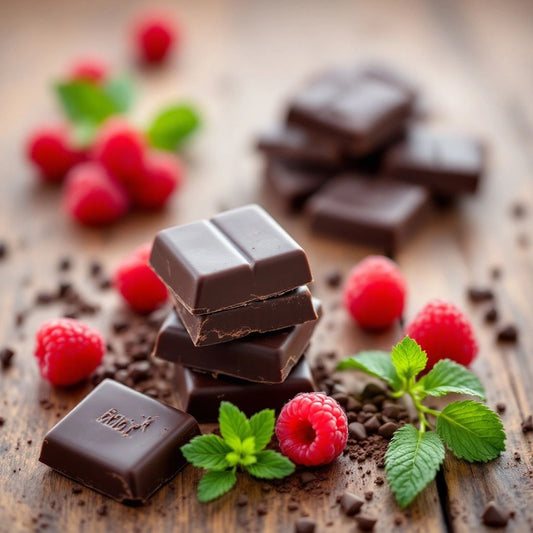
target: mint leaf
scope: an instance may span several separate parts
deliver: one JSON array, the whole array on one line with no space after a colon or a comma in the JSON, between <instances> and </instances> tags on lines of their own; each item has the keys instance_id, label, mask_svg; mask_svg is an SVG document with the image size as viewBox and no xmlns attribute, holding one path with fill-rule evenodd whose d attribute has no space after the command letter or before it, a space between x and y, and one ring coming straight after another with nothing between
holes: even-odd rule
<instances>
[{"instance_id":1,"label":"mint leaf","mask_svg":"<svg viewBox=\"0 0 533 533\"><path fill-rule=\"evenodd\" d=\"M110 99L113 102L116 113L126 113L131 108L134 98L134 88L131 80L127 77L118 77L108 80L103 87L103 91Z\"/></svg>"},{"instance_id":2,"label":"mint leaf","mask_svg":"<svg viewBox=\"0 0 533 533\"><path fill-rule=\"evenodd\" d=\"M439 435L456 456L471 462L476 461L486 462L498 456L505 448L505 442L506 436L504 432L502 423L498 415L488 407L472 400L453 402L446 406L437 418L436 429Z\"/></svg>"},{"instance_id":3,"label":"mint leaf","mask_svg":"<svg viewBox=\"0 0 533 533\"><path fill-rule=\"evenodd\" d=\"M209 502L219 497L230 490L235 484L237 479L234 470L226 470L224 471L211 471L206 473L199 482L198 489L198 499L202 502Z\"/></svg>"},{"instance_id":4,"label":"mint leaf","mask_svg":"<svg viewBox=\"0 0 533 533\"><path fill-rule=\"evenodd\" d=\"M79 80L56 84L55 88L61 107L70 120L74 122L83 122L97 124L101 123L110 116L117 113L116 105L109 95L105 93L103 89L97 85L88 81Z\"/></svg>"},{"instance_id":5,"label":"mint leaf","mask_svg":"<svg viewBox=\"0 0 533 533\"><path fill-rule=\"evenodd\" d=\"M395 432L385 455L385 466L388 480L400 506L404 508L433 480L445 456L445 449L443 443L434 432L420 432L413 425L409 424L400 428Z\"/></svg>"},{"instance_id":6,"label":"mint leaf","mask_svg":"<svg viewBox=\"0 0 533 533\"><path fill-rule=\"evenodd\" d=\"M267 450L256 453L256 457L257 461L253 464L246 466L246 469L252 476L264 479L268 479L281 478L289 475L293 473L295 469L295 465L286 457L272 450Z\"/></svg>"},{"instance_id":7,"label":"mint leaf","mask_svg":"<svg viewBox=\"0 0 533 533\"><path fill-rule=\"evenodd\" d=\"M485 395L483 386L478 378L462 365L448 359L445 359L438 362L429 373L420 379L418 383L424 388L424 393L427 395L438 397L451 393L465 394L478 397L485 400Z\"/></svg>"},{"instance_id":8,"label":"mint leaf","mask_svg":"<svg viewBox=\"0 0 533 533\"><path fill-rule=\"evenodd\" d=\"M255 439L255 452L258 452L264 448L270 441L274 432L275 418L274 410L270 409L264 409L251 417L249 422L251 433Z\"/></svg>"},{"instance_id":9,"label":"mint leaf","mask_svg":"<svg viewBox=\"0 0 533 533\"><path fill-rule=\"evenodd\" d=\"M347 358L340 362L337 368L338 370L355 369L362 371L372 376L380 378L385 381L395 389L399 389L401 385L395 368L392 361L391 354L383 351L363 351L354 356Z\"/></svg>"},{"instance_id":10,"label":"mint leaf","mask_svg":"<svg viewBox=\"0 0 533 533\"><path fill-rule=\"evenodd\" d=\"M208 435L198 436L194 438L187 444L181 447L181 451L188 462L197 467L212 470L222 470L229 467L230 465L226 458L227 454L232 451L230 446L222 439L216 435Z\"/></svg>"},{"instance_id":11,"label":"mint leaf","mask_svg":"<svg viewBox=\"0 0 533 533\"><path fill-rule=\"evenodd\" d=\"M391 357L395 368L399 377L402 379L408 380L414 377L426 367L427 362L427 358L426 354L417 343L417 342L407 336L403 340L393 347Z\"/></svg>"},{"instance_id":12,"label":"mint leaf","mask_svg":"<svg viewBox=\"0 0 533 533\"><path fill-rule=\"evenodd\" d=\"M249 422L245 414L234 405L225 401L220 403L219 416L219 423L221 435L230 447L237 452L241 452L241 444L246 438L251 436L251 431Z\"/></svg>"},{"instance_id":13,"label":"mint leaf","mask_svg":"<svg viewBox=\"0 0 533 533\"><path fill-rule=\"evenodd\" d=\"M151 145L160 149L172 151L177 149L200 125L200 119L198 114L193 106L186 104L179 104L167 108L158 114L148 129L147 134Z\"/></svg>"}]
</instances>

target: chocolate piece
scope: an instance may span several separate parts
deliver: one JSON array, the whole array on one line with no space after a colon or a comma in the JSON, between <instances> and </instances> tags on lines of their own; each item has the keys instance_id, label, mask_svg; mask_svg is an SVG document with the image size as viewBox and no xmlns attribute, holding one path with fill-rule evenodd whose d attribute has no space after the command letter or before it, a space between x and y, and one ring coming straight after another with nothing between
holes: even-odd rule
<instances>
[{"instance_id":1,"label":"chocolate piece","mask_svg":"<svg viewBox=\"0 0 533 533\"><path fill-rule=\"evenodd\" d=\"M235 341L214 346L200 347L194 346L177 313L172 311L162 326L155 343L154 356L198 370L215 374L221 374L249 381L269 383L279 383L284 381L307 347L317 322L311 321L283 330L260 335L252 335ZM318 300L314 300L315 312L320 315L321 306Z\"/></svg>"},{"instance_id":2,"label":"chocolate piece","mask_svg":"<svg viewBox=\"0 0 533 533\"><path fill-rule=\"evenodd\" d=\"M466 137L458 136L438 135L422 128L411 129L404 141L395 146L386 154L384 162L384 171L388 176L408 182L425 186L437 194L452 195L463 193L472 193L477 190L479 182L484 170L484 149L480 142Z\"/></svg>"},{"instance_id":3,"label":"chocolate piece","mask_svg":"<svg viewBox=\"0 0 533 533\"><path fill-rule=\"evenodd\" d=\"M359 528L364 531L372 531L377 521L377 519L367 515L357 515L355 518Z\"/></svg>"},{"instance_id":4,"label":"chocolate piece","mask_svg":"<svg viewBox=\"0 0 533 533\"><path fill-rule=\"evenodd\" d=\"M284 404L300 392L314 392L314 385L308 364L303 356L283 383L274 384L256 383L222 377L217 379L209 375L191 370L176 364L175 378L176 394L183 410L189 413L202 423L216 422L218 418L219 406L221 401L230 401L250 416L263 409L270 408L279 413Z\"/></svg>"},{"instance_id":5,"label":"chocolate piece","mask_svg":"<svg viewBox=\"0 0 533 533\"><path fill-rule=\"evenodd\" d=\"M297 289L272 298L251 302L242 306L203 315L192 315L177 299L175 305L177 312L191 339L195 346L202 347L232 341L254 333L264 333L289 327L317 319L317 315L314 309L311 294L307 287L301 287Z\"/></svg>"},{"instance_id":6,"label":"chocolate piece","mask_svg":"<svg viewBox=\"0 0 533 533\"><path fill-rule=\"evenodd\" d=\"M325 135L340 142L346 152L355 156L363 156L377 149L401 131L412 111L413 104L412 97L401 88L387 81L369 76L357 69L328 71L312 80L290 103L287 120L291 126L295 126L317 135Z\"/></svg>"},{"instance_id":7,"label":"chocolate piece","mask_svg":"<svg viewBox=\"0 0 533 533\"><path fill-rule=\"evenodd\" d=\"M518 331L515 325L510 324L504 326L498 331L497 336L497 342L505 342L516 343L518 339Z\"/></svg>"},{"instance_id":8,"label":"chocolate piece","mask_svg":"<svg viewBox=\"0 0 533 533\"><path fill-rule=\"evenodd\" d=\"M193 314L205 314L278 295L313 281L307 257L303 249L258 205L249 205L222 213L210 219L162 230L155 239L150 259L150 264L182 304Z\"/></svg>"},{"instance_id":9,"label":"chocolate piece","mask_svg":"<svg viewBox=\"0 0 533 533\"><path fill-rule=\"evenodd\" d=\"M310 518L306 517L298 519L295 523L295 533L314 533L316 529L316 522Z\"/></svg>"},{"instance_id":10,"label":"chocolate piece","mask_svg":"<svg viewBox=\"0 0 533 533\"><path fill-rule=\"evenodd\" d=\"M257 144L257 148L270 158L274 158L292 162L310 165L314 167L338 168L342 161L342 155L339 144L324 136L314 136L303 130L286 126L278 126L266 131L260 135Z\"/></svg>"},{"instance_id":11,"label":"chocolate piece","mask_svg":"<svg viewBox=\"0 0 533 533\"><path fill-rule=\"evenodd\" d=\"M265 179L276 196L283 201L285 208L291 210L299 210L310 196L311 196L317 191L333 176L334 172L320 168L314 168L278 160L272 159L267 162L265 170Z\"/></svg>"},{"instance_id":12,"label":"chocolate piece","mask_svg":"<svg viewBox=\"0 0 533 533\"><path fill-rule=\"evenodd\" d=\"M187 464L179 448L200 433L196 421L189 415L145 396L112 380L105 380L62 420L48 432L44 439L39 460L62 474L123 503L144 502L157 490Z\"/></svg>"},{"instance_id":13,"label":"chocolate piece","mask_svg":"<svg viewBox=\"0 0 533 533\"><path fill-rule=\"evenodd\" d=\"M332 288L336 288L340 286L342 282L342 273L337 269L333 269L326 274L325 279L326 282L328 286Z\"/></svg>"},{"instance_id":14,"label":"chocolate piece","mask_svg":"<svg viewBox=\"0 0 533 533\"><path fill-rule=\"evenodd\" d=\"M477 303L495 299L494 298L494 294L492 290L485 288L477 287L473 286L468 288L467 292L468 297L472 302Z\"/></svg>"},{"instance_id":15,"label":"chocolate piece","mask_svg":"<svg viewBox=\"0 0 533 533\"><path fill-rule=\"evenodd\" d=\"M388 252L394 252L420 227L427 217L429 210L429 194L423 187L382 179L371 179L356 175L345 175L330 182L307 202L306 209L311 221L311 226L315 231L335 237L347 239L364 244L383 248Z\"/></svg>"},{"instance_id":16,"label":"chocolate piece","mask_svg":"<svg viewBox=\"0 0 533 533\"><path fill-rule=\"evenodd\" d=\"M482 517L483 523L488 526L493 527L504 527L507 525L509 518L509 513L503 509L494 501L490 501L485 508Z\"/></svg>"},{"instance_id":17,"label":"chocolate piece","mask_svg":"<svg viewBox=\"0 0 533 533\"><path fill-rule=\"evenodd\" d=\"M352 516L358 513L363 505L364 504L364 500L358 496L347 491L343 493L340 501L340 505L343 512L348 516Z\"/></svg>"},{"instance_id":18,"label":"chocolate piece","mask_svg":"<svg viewBox=\"0 0 533 533\"><path fill-rule=\"evenodd\" d=\"M386 422L386 423L380 426L378 430L378 434L383 437L387 439L391 439L396 430L399 428L399 425L393 422Z\"/></svg>"},{"instance_id":19,"label":"chocolate piece","mask_svg":"<svg viewBox=\"0 0 533 533\"><path fill-rule=\"evenodd\" d=\"M484 316L485 321L489 323L492 323L497 321L499 315L497 309L494 307L490 307L486 312Z\"/></svg>"},{"instance_id":20,"label":"chocolate piece","mask_svg":"<svg viewBox=\"0 0 533 533\"><path fill-rule=\"evenodd\" d=\"M14 350L8 347L3 347L5 348L0 349L0 363L1 367L5 369L11 365L15 352Z\"/></svg>"}]
</instances>

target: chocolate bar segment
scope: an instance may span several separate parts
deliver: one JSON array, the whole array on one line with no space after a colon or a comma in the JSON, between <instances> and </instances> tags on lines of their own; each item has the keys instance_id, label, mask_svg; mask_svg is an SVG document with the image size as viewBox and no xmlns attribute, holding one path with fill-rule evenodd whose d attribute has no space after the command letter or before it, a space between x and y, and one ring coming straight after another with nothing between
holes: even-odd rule
<instances>
[{"instance_id":1,"label":"chocolate bar segment","mask_svg":"<svg viewBox=\"0 0 533 533\"><path fill-rule=\"evenodd\" d=\"M62 420L48 432L44 439L39 460L64 475L90 488L100 492L122 503L146 502L150 496L187 464L179 448L200 433L197 422L189 415L141 394L112 380L105 380Z\"/></svg>"},{"instance_id":2,"label":"chocolate bar segment","mask_svg":"<svg viewBox=\"0 0 533 533\"><path fill-rule=\"evenodd\" d=\"M317 322L311 321L286 329L260 335L252 335L235 341L214 346L195 347L192 342L176 311L173 310L162 325L157 337L153 354L155 356L184 366L216 375L220 374L249 381L268 383L279 383L284 381L307 347ZM320 314L321 306L319 300L313 299L316 314Z\"/></svg>"},{"instance_id":3,"label":"chocolate bar segment","mask_svg":"<svg viewBox=\"0 0 533 533\"><path fill-rule=\"evenodd\" d=\"M313 281L307 257L302 248L259 206L249 205L219 214L208 221L200 221L163 230L156 236L151 253L150 264L180 302L193 314L206 314L284 293Z\"/></svg>"},{"instance_id":4,"label":"chocolate bar segment","mask_svg":"<svg viewBox=\"0 0 533 533\"><path fill-rule=\"evenodd\" d=\"M474 193L477 189L484 170L484 150L482 144L476 140L464 136L440 135L421 128L411 129L404 141L390 149L386 155L384 163L384 173L393 178L425 186L435 193L447 195L455 195L463 193Z\"/></svg>"},{"instance_id":5,"label":"chocolate bar segment","mask_svg":"<svg viewBox=\"0 0 533 533\"><path fill-rule=\"evenodd\" d=\"M193 416L201 423L216 422L218 418L219 406L221 401L229 401L250 416L263 409L268 408L274 409L278 414L285 403L301 392L312 392L315 388L310 369L303 356L284 382L276 384L256 383L222 377L215 378L211 375L191 370L176 364L175 377L176 394L182 408Z\"/></svg>"},{"instance_id":6,"label":"chocolate bar segment","mask_svg":"<svg viewBox=\"0 0 533 533\"><path fill-rule=\"evenodd\" d=\"M384 249L388 253L393 254L425 221L430 209L430 201L429 194L425 188L419 186L386 179L375 179L354 175L345 175L332 181L308 201L306 208L313 229L317 232Z\"/></svg>"},{"instance_id":7,"label":"chocolate bar segment","mask_svg":"<svg viewBox=\"0 0 533 533\"><path fill-rule=\"evenodd\" d=\"M289 125L303 129L312 135L327 135L341 143L345 151L354 156L363 156L375 150L397 135L404 128L413 108L413 96L403 88L393 83L366 74L355 69L329 71L311 81L290 103L287 119Z\"/></svg>"},{"instance_id":8,"label":"chocolate bar segment","mask_svg":"<svg viewBox=\"0 0 533 533\"><path fill-rule=\"evenodd\" d=\"M175 307L182 322L195 346L207 346L232 341L254 333L262 333L282 329L306 322L318 319L313 305L311 293L307 287L301 287L295 290L264 300L255 301L242 306L203 315L193 315L179 301L175 300Z\"/></svg>"}]
</instances>

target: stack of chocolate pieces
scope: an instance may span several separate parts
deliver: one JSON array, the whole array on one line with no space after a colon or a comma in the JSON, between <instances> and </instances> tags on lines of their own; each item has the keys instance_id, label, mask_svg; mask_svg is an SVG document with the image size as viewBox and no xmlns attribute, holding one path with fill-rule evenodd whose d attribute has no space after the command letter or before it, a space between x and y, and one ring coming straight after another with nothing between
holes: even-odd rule
<instances>
[{"instance_id":1,"label":"stack of chocolate pieces","mask_svg":"<svg viewBox=\"0 0 533 533\"><path fill-rule=\"evenodd\" d=\"M266 157L265 180L278 199L290 209L297 210L304 209L312 227L317 232L380 248L392 254L424 223L434 198L448 200L459 195L476 191L484 169L484 150L481 142L465 136L436 134L416 121L419 107L419 93L415 86L402 75L387 67L377 65L327 71L309 81L289 103L284 124L261 135L256 146Z\"/></svg>"},{"instance_id":2,"label":"stack of chocolate pieces","mask_svg":"<svg viewBox=\"0 0 533 533\"><path fill-rule=\"evenodd\" d=\"M154 356L176 363L175 388L182 409L192 415L200 422L217 421L219 404L224 400L230 401L250 415L264 408L279 409L296 394L314 390L311 373L303 355L308 346L321 311L320 303L312 297L307 284L313 281L307 257L303 249L259 206L251 205L218 214L210 219L170 228L159 232L154 242L150 259L151 266L168 287L175 306L162 326L155 343Z\"/></svg>"}]
</instances>

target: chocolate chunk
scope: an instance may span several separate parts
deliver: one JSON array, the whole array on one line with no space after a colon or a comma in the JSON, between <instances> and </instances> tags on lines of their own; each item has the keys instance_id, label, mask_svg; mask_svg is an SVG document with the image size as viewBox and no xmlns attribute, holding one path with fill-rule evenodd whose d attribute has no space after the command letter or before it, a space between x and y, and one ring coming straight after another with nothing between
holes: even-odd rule
<instances>
[{"instance_id":1,"label":"chocolate chunk","mask_svg":"<svg viewBox=\"0 0 533 533\"><path fill-rule=\"evenodd\" d=\"M518 339L518 331L515 325L510 324L505 326L498 330L497 337L497 342L505 342L516 343Z\"/></svg>"},{"instance_id":2,"label":"chocolate chunk","mask_svg":"<svg viewBox=\"0 0 533 533\"><path fill-rule=\"evenodd\" d=\"M399 419L398 418L402 410L401 407L395 404L390 403L383 406L383 410L382 411L383 415L389 418L395 419Z\"/></svg>"},{"instance_id":3,"label":"chocolate chunk","mask_svg":"<svg viewBox=\"0 0 533 533\"><path fill-rule=\"evenodd\" d=\"M495 307L491 307L486 311L484 316L484 320L489 323L493 323L497 321L498 319L498 312L496 308Z\"/></svg>"},{"instance_id":4,"label":"chocolate chunk","mask_svg":"<svg viewBox=\"0 0 533 533\"><path fill-rule=\"evenodd\" d=\"M9 347L5 347L0 350L0 363L2 367L4 369L9 367L15 354L15 351Z\"/></svg>"},{"instance_id":5,"label":"chocolate chunk","mask_svg":"<svg viewBox=\"0 0 533 533\"><path fill-rule=\"evenodd\" d=\"M378 411L378 407L375 405L371 403L365 403L362 407L362 411L366 413L377 413Z\"/></svg>"},{"instance_id":6,"label":"chocolate chunk","mask_svg":"<svg viewBox=\"0 0 533 533\"><path fill-rule=\"evenodd\" d=\"M507 525L509 518L509 513L503 509L495 502L491 501L486 506L482 515L482 519L484 524L491 527L504 527Z\"/></svg>"},{"instance_id":7,"label":"chocolate chunk","mask_svg":"<svg viewBox=\"0 0 533 533\"><path fill-rule=\"evenodd\" d=\"M524 419L521 423L521 427L522 431L524 434L533 431L533 415L530 415Z\"/></svg>"},{"instance_id":8,"label":"chocolate chunk","mask_svg":"<svg viewBox=\"0 0 533 533\"><path fill-rule=\"evenodd\" d=\"M344 513L348 516L352 516L359 512L364 503L363 499L356 495L347 491L342 495L340 502L341 507Z\"/></svg>"},{"instance_id":9,"label":"chocolate chunk","mask_svg":"<svg viewBox=\"0 0 533 533\"><path fill-rule=\"evenodd\" d=\"M105 380L45 436L39 460L61 473L121 502L145 501L167 481L187 464L179 450L181 446L200 433L197 423L192 417L169 406L153 400L114 381Z\"/></svg>"},{"instance_id":10,"label":"chocolate chunk","mask_svg":"<svg viewBox=\"0 0 533 533\"><path fill-rule=\"evenodd\" d=\"M394 433L399 427L399 425L392 422L387 422L379 427L378 432L378 434L387 439L391 439Z\"/></svg>"},{"instance_id":11,"label":"chocolate chunk","mask_svg":"<svg viewBox=\"0 0 533 533\"><path fill-rule=\"evenodd\" d=\"M313 519L304 517L299 519L295 523L295 533L314 533L316 528L316 524Z\"/></svg>"},{"instance_id":12,"label":"chocolate chunk","mask_svg":"<svg viewBox=\"0 0 533 533\"><path fill-rule=\"evenodd\" d=\"M60 281L58 285L57 294L57 298L59 299L63 299L68 295L69 295L72 290L72 285L70 282L66 281Z\"/></svg>"},{"instance_id":13,"label":"chocolate chunk","mask_svg":"<svg viewBox=\"0 0 533 533\"><path fill-rule=\"evenodd\" d=\"M380 427L381 425L378 418L375 416L373 416L369 419L363 424L365 429L366 429L367 433L376 433Z\"/></svg>"},{"instance_id":14,"label":"chocolate chunk","mask_svg":"<svg viewBox=\"0 0 533 533\"><path fill-rule=\"evenodd\" d=\"M355 519L357 523L359 528L364 531L372 531L377 521L377 519L367 515L360 514L355 517Z\"/></svg>"},{"instance_id":15,"label":"chocolate chunk","mask_svg":"<svg viewBox=\"0 0 533 533\"><path fill-rule=\"evenodd\" d=\"M473 302L477 303L495 299L493 291L487 288L475 287L469 287L467 291L468 298Z\"/></svg>"},{"instance_id":16,"label":"chocolate chunk","mask_svg":"<svg viewBox=\"0 0 533 533\"><path fill-rule=\"evenodd\" d=\"M278 295L309 283L312 279L307 256L300 246L259 206L250 205L219 214L210 219L167 229L160 232L155 239L149 263L172 291L176 298L193 314L205 314L243 305L252 301Z\"/></svg>"},{"instance_id":17,"label":"chocolate chunk","mask_svg":"<svg viewBox=\"0 0 533 533\"><path fill-rule=\"evenodd\" d=\"M423 187L384 179L372 179L358 175L344 175L331 181L318 193L311 198L305 206L313 230L332 237L345 239L393 252L406 242L410 236L423 226L430 209L429 195Z\"/></svg>"},{"instance_id":18,"label":"chocolate chunk","mask_svg":"<svg viewBox=\"0 0 533 533\"><path fill-rule=\"evenodd\" d=\"M339 287L342 281L342 276L341 272L337 269L333 269L335 270L330 270L326 275L325 279L328 286L332 288L336 288Z\"/></svg>"}]
</instances>

